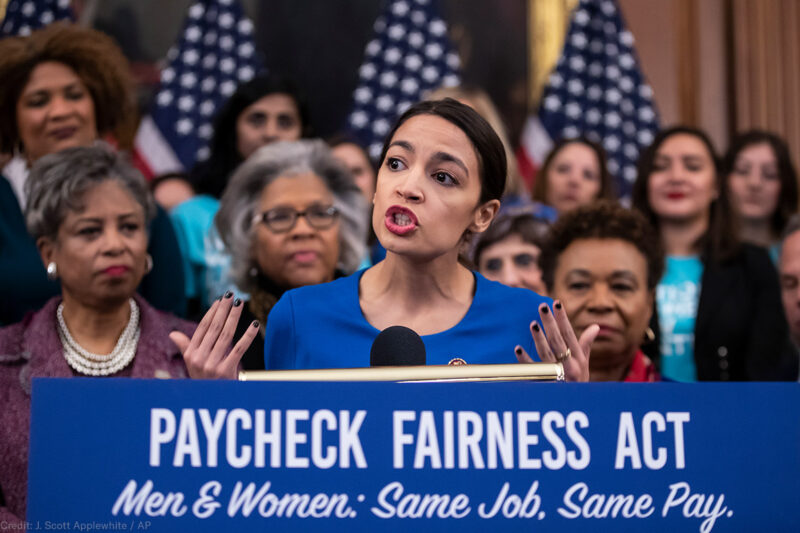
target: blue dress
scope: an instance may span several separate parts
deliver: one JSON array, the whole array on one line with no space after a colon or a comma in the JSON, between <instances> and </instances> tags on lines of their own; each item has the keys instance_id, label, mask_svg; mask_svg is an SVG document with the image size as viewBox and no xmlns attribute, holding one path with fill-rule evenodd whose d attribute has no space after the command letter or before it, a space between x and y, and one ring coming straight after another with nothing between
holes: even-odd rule
<instances>
[{"instance_id":1,"label":"blue dress","mask_svg":"<svg viewBox=\"0 0 800 533\"><path fill-rule=\"evenodd\" d=\"M370 348L379 331L364 318L359 301L359 282L364 269L352 275L324 284L303 287L286 292L271 310L268 318L265 339L265 365L267 369L294 369L368 367L370 360ZM425 345L428 364L446 364L456 356L471 364L517 363L514 351L516 345L522 346L535 361L539 361L529 327L532 320L539 320L538 306L545 302L550 305L552 301L527 289L511 288L475 273L476 287L472 303L466 314L456 326L435 334L422 336Z\"/></svg>"}]
</instances>

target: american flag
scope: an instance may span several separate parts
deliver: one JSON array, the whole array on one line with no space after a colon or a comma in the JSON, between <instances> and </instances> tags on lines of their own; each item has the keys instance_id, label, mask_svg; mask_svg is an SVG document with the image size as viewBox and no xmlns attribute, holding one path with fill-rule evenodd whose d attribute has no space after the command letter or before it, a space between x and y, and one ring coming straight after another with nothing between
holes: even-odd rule
<instances>
[{"instance_id":1,"label":"american flag","mask_svg":"<svg viewBox=\"0 0 800 533\"><path fill-rule=\"evenodd\" d=\"M55 21L62 20L75 20L70 7L70 0L11 0L6 7L5 15L0 26L0 37L13 36L27 36L33 31L46 26Z\"/></svg>"},{"instance_id":2,"label":"american flag","mask_svg":"<svg viewBox=\"0 0 800 533\"><path fill-rule=\"evenodd\" d=\"M390 0L374 23L374 35L366 47L364 60L359 71L359 83L353 95L353 106L348 118L347 129L366 147L373 158L379 157L384 137L400 114L413 104L423 99L430 91L443 86L454 86L460 83L459 71L460 61L449 40L447 26L440 15L437 0Z\"/></svg>"},{"instance_id":3,"label":"american flag","mask_svg":"<svg viewBox=\"0 0 800 533\"><path fill-rule=\"evenodd\" d=\"M212 120L220 105L233 94L240 83L248 81L262 70L253 39L253 24L245 15L238 0L198 0L190 6L179 41L167 52L168 65L161 73L160 84L149 114L142 121L135 140L138 167L151 176L188 169L198 160L208 157L208 144L213 132Z\"/></svg>"},{"instance_id":4,"label":"american flag","mask_svg":"<svg viewBox=\"0 0 800 533\"><path fill-rule=\"evenodd\" d=\"M634 37L625 27L619 8L614 0L581 0L572 15L561 56L546 85L537 116L530 117L523 133L522 146L526 156L538 167L555 140L583 135L602 144L608 155L609 170L617 177L617 191L621 197L629 196L632 184L636 177L636 163L640 150L650 144L659 128L658 116L653 100L653 93L640 70L634 47Z\"/></svg>"}]
</instances>

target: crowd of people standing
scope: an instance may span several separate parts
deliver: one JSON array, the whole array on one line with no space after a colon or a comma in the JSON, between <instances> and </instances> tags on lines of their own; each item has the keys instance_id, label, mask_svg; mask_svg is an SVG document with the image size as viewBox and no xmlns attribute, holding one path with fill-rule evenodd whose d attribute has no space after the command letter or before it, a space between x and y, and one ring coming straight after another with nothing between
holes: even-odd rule
<instances>
[{"instance_id":1,"label":"crowd of people standing","mask_svg":"<svg viewBox=\"0 0 800 533\"><path fill-rule=\"evenodd\" d=\"M171 174L146 182L126 157L137 120L127 63L113 41L97 31L56 24L27 36L0 40L0 152L11 158L0 177L0 380L0 425L22 429L0 439L0 517L24 515L30 379L43 376L77 376L235 378L239 368L256 369L368 366L369 344L382 329L399 323L420 333L430 362L444 364L457 352L469 363L562 362L568 381L714 381L797 380L800 337L800 230L797 177L786 142L770 132L752 131L735 136L723 158L703 131L682 125L662 130L641 154L629 208L617 198L602 146L590 137L563 139L554 144L529 194L519 177L508 138L489 98L476 88L443 90L408 108L390 131L376 163L355 140L344 135L316 140L301 88L277 75L257 77L239 87L217 114L208 158L185 174Z\"/></svg>"}]
</instances>

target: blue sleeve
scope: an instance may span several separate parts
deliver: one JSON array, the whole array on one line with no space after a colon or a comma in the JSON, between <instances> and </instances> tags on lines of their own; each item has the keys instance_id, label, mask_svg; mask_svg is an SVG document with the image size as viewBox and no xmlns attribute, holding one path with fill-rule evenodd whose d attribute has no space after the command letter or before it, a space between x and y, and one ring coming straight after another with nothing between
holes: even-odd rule
<instances>
[{"instance_id":1,"label":"blue sleeve","mask_svg":"<svg viewBox=\"0 0 800 533\"><path fill-rule=\"evenodd\" d=\"M269 370L284 369L294 369L296 365L296 340L293 307L291 294L287 292L282 296L271 310L268 316L265 334L264 353L265 369Z\"/></svg>"}]
</instances>

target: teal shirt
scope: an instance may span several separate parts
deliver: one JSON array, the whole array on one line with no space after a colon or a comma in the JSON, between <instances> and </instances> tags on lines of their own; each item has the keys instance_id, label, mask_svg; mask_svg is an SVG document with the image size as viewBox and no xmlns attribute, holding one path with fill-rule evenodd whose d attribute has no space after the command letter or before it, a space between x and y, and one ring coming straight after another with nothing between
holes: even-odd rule
<instances>
[{"instance_id":1,"label":"teal shirt","mask_svg":"<svg viewBox=\"0 0 800 533\"><path fill-rule=\"evenodd\" d=\"M197 298L204 302L207 300L205 285L206 271L205 242L207 236L213 225L214 218L219 208L219 201L211 196L198 195L174 207L170 214L183 258L183 269L185 280L185 292L187 299Z\"/></svg>"},{"instance_id":2,"label":"teal shirt","mask_svg":"<svg viewBox=\"0 0 800 533\"><path fill-rule=\"evenodd\" d=\"M697 256L682 257L668 256L664 275L657 287L656 296L661 336L661 373L665 378L676 381L689 382L697 381L697 373L694 358L694 333L704 265Z\"/></svg>"}]
</instances>

